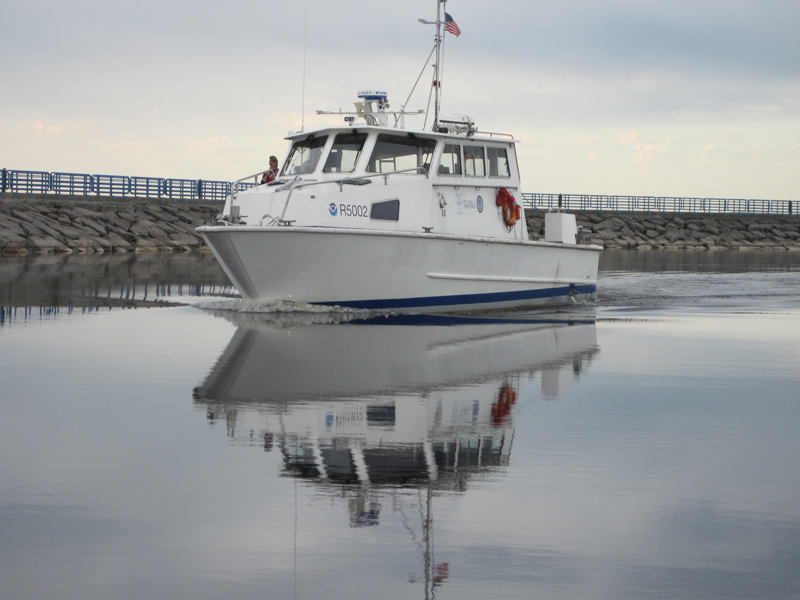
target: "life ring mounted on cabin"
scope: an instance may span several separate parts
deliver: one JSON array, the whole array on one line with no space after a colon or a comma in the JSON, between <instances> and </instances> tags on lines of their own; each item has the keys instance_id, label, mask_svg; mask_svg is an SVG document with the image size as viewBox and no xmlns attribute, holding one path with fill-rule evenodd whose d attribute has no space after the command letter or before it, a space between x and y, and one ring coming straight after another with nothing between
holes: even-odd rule
<instances>
[{"instance_id":1,"label":"life ring mounted on cabin","mask_svg":"<svg viewBox=\"0 0 800 600\"><path fill-rule=\"evenodd\" d=\"M496 204L498 207L502 207L503 216L503 220L506 226L510 229L514 227L516 223L521 217L521 207L517 204L513 195L509 192L507 188L499 188L497 193Z\"/></svg>"}]
</instances>

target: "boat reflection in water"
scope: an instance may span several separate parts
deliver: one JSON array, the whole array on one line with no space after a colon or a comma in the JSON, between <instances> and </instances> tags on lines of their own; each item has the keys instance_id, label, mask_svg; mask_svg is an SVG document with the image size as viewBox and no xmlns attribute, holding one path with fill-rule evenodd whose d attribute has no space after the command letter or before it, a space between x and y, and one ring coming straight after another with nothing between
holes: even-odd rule
<instances>
[{"instance_id":1,"label":"boat reflection in water","mask_svg":"<svg viewBox=\"0 0 800 600\"><path fill-rule=\"evenodd\" d=\"M521 383L529 382L540 372L543 397L557 396L559 383L578 374L598 350L593 311L491 317L403 316L373 318L334 323L300 323L281 314L250 314L215 312L240 326L204 383L194 390L195 402L206 410L211 422L225 420L231 440L261 446L268 451L278 448L283 456L283 475L312 482L321 492L346 500L352 527L379 525L383 503L394 512L420 514L426 593L448 576L446 563L434 564L431 549L433 492L465 492L469 480L483 479L509 464Z\"/></svg>"}]
</instances>

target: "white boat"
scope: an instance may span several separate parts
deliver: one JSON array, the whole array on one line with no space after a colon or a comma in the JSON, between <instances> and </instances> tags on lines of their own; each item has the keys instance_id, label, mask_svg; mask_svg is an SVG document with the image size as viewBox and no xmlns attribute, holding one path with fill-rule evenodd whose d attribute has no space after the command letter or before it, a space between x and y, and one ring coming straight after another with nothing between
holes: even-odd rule
<instances>
[{"instance_id":1,"label":"white boat","mask_svg":"<svg viewBox=\"0 0 800 600\"><path fill-rule=\"evenodd\" d=\"M468 116L442 116L439 112L439 68L443 21L441 0L437 0L434 76L434 113L432 129L405 130L406 117L424 112L390 111L385 90L361 91L354 113L342 113L345 124L288 136L291 145L277 179L261 185L261 172L235 182L218 224L197 228L243 298L402 312L446 312L505 309L595 299L600 246L578 244L575 216L559 211L545 214L545 240L530 240L521 201L520 173L516 153L517 140L508 134L480 132Z\"/></svg>"}]
</instances>

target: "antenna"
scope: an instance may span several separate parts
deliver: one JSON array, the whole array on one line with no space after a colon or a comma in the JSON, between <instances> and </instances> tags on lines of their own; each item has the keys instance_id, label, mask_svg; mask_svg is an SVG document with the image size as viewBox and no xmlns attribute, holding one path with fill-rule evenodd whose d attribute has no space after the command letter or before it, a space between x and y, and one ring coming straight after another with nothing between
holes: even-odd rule
<instances>
[{"instance_id":1,"label":"antenna","mask_svg":"<svg viewBox=\"0 0 800 600\"><path fill-rule=\"evenodd\" d=\"M302 98L301 115L301 132L304 132L304 119L305 97L306 62L307 34L307 5L305 6L304 29L304 41L303 64Z\"/></svg>"},{"instance_id":2,"label":"antenna","mask_svg":"<svg viewBox=\"0 0 800 600\"><path fill-rule=\"evenodd\" d=\"M436 131L438 129L439 119L441 76L440 70L442 37L441 28L441 0L437 0L436 39L436 57L434 81L435 93L434 116L433 130Z\"/></svg>"},{"instance_id":3,"label":"antenna","mask_svg":"<svg viewBox=\"0 0 800 600\"><path fill-rule=\"evenodd\" d=\"M435 50L435 45L434 47L429 55L425 61L423 68L418 77L412 88L410 93L405 103L401 106L401 110L405 111L405 108L410 100L425 70L428 66L428 63ZM420 21L424 22L421 18Z\"/></svg>"},{"instance_id":4,"label":"antenna","mask_svg":"<svg viewBox=\"0 0 800 600\"><path fill-rule=\"evenodd\" d=\"M443 33L441 38L440 45L439 72L439 85L437 88L439 95L438 103L437 104L437 109L441 105L443 94L443 90L441 84L443 79L444 67L445 41L446 35ZM437 119L437 125L438 123L438 118Z\"/></svg>"}]
</instances>

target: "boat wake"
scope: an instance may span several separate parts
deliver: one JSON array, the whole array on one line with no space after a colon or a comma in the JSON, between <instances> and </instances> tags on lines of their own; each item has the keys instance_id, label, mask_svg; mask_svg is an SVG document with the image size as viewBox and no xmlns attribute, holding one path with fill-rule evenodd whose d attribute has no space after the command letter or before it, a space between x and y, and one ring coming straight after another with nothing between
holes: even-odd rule
<instances>
[{"instance_id":1,"label":"boat wake","mask_svg":"<svg viewBox=\"0 0 800 600\"><path fill-rule=\"evenodd\" d=\"M230 311L245 313L298 313L321 314L356 314L360 317L372 315L373 311L354 309L336 306L330 306L280 300L257 300L235 299L225 299L205 302L199 302L192 305L198 308L211 310Z\"/></svg>"},{"instance_id":2,"label":"boat wake","mask_svg":"<svg viewBox=\"0 0 800 600\"><path fill-rule=\"evenodd\" d=\"M258 316L260 321L268 320L275 326L305 323L340 323L369 318L375 316L375 311L361 310L335 306L320 305L282 300L273 301L263 300L229 299L198 302L192 306L222 316L235 314Z\"/></svg>"}]
</instances>

